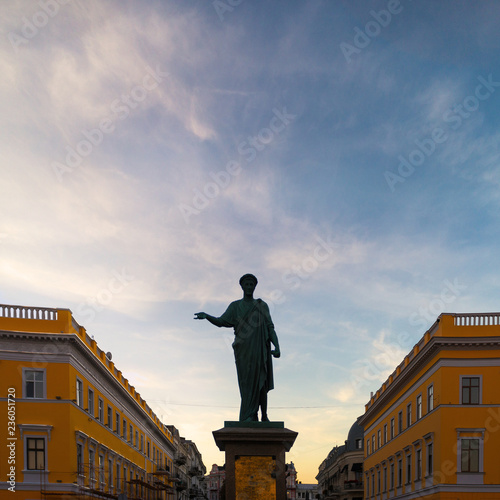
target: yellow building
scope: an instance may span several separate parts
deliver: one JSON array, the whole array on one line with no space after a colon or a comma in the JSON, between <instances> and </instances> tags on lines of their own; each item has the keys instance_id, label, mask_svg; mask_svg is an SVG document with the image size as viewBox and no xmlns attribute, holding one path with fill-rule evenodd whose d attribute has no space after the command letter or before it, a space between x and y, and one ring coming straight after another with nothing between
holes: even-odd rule
<instances>
[{"instance_id":1,"label":"yellow building","mask_svg":"<svg viewBox=\"0 0 500 500\"><path fill-rule=\"evenodd\" d=\"M174 459L176 451L171 430L162 423L114 364L110 353L106 354L75 320L69 310L0 305L0 427L8 432L0 447L0 497L16 499L115 498L125 492L129 499L171 499L184 498L187 485L176 482Z\"/></svg>"},{"instance_id":2,"label":"yellow building","mask_svg":"<svg viewBox=\"0 0 500 500\"><path fill-rule=\"evenodd\" d=\"M381 500L388 498L443 500L492 500L500 497L500 313L488 314L442 314L366 405L364 414L358 422L364 427L365 453L364 469L365 477L365 498Z\"/></svg>"}]
</instances>

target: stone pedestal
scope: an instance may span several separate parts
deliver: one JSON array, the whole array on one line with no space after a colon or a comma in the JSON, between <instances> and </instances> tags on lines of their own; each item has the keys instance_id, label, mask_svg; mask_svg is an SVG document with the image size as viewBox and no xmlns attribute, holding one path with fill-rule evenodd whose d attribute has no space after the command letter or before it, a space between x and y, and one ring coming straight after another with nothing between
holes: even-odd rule
<instances>
[{"instance_id":1,"label":"stone pedestal","mask_svg":"<svg viewBox=\"0 0 500 500\"><path fill-rule=\"evenodd\" d=\"M284 422L225 422L225 427L213 432L216 443L220 450L225 452L225 466L226 478L225 482L226 500L286 500L286 466L285 453L290 450L293 445L298 433L284 428Z\"/></svg>"}]
</instances>

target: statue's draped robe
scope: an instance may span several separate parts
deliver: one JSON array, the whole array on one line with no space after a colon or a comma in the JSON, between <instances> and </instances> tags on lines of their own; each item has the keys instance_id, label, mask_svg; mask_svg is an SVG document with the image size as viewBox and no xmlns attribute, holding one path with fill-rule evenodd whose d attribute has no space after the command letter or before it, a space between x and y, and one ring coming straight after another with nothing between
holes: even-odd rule
<instances>
[{"instance_id":1,"label":"statue's draped robe","mask_svg":"<svg viewBox=\"0 0 500 500\"><path fill-rule=\"evenodd\" d=\"M241 299L230 304L222 316L217 319L218 326L234 327L235 339L232 345L234 352L241 399L240 415L239 420L243 421L248 419L255 420L259 409L259 398L263 388L266 392L274 388L270 339L270 332L274 331L274 326L272 322L267 304L260 299L247 300Z\"/></svg>"}]
</instances>

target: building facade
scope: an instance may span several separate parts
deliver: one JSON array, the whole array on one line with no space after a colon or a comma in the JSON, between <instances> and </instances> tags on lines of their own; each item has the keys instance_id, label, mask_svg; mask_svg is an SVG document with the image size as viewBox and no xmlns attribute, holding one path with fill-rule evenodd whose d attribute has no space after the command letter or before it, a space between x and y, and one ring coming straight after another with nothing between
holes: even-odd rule
<instances>
[{"instance_id":1,"label":"building facade","mask_svg":"<svg viewBox=\"0 0 500 500\"><path fill-rule=\"evenodd\" d=\"M293 462L289 463L291 464L286 464L286 483L287 499L294 500L298 497L296 495L297 487L297 472L295 466Z\"/></svg>"},{"instance_id":2,"label":"building facade","mask_svg":"<svg viewBox=\"0 0 500 500\"><path fill-rule=\"evenodd\" d=\"M318 484L304 484L299 482L297 485L296 496L297 500L315 500L320 497L318 497Z\"/></svg>"},{"instance_id":3,"label":"building facade","mask_svg":"<svg viewBox=\"0 0 500 500\"><path fill-rule=\"evenodd\" d=\"M500 469L499 464L500 434L500 313L488 314L442 314L376 393L371 398L360 421L365 430L365 498L380 500L390 498L440 500L460 499L489 500L500 498Z\"/></svg>"},{"instance_id":4,"label":"building facade","mask_svg":"<svg viewBox=\"0 0 500 500\"><path fill-rule=\"evenodd\" d=\"M175 500L179 499L174 469L177 450L171 430L164 425L112 361L110 352L106 354L75 320L69 310L0 305L0 425L8 429L7 444L0 451L0 490L9 491L9 498L16 499L116 498L125 493L129 499L160 500Z\"/></svg>"},{"instance_id":5,"label":"building facade","mask_svg":"<svg viewBox=\"0 0 500 500\"><path fill-rule=\"evenodd\" d=\"M206 498L206 491L205 480L206 468L203 463L201 455L194 442L187 440L179 435L179 431L173 426L167 426L172 433L175 451L173 462L173 467L171 475L177 495L176 500L186 500L190 499L194 500Z\"/></svg>"},{"instance_id":6,"label":"building facade","mask_svg":"<svg viewBox=\"0 0 500 500\"><path fill-rule=\"evenodd\" d=\"M207 494L209 500L223 500L224 493L223 492L223 487L225 479L225 466L219 466L214 463L210 472L206 477L205 481Z\"/></svg>"},{"instance_id":7,"label":"building facade","mask_svg":"<svg viewBox=\"0 0 500 500\"><path fill-rule=\"evenodd\" d=\"M364 457L363 446L363 429L359 424L359 422L355 422L351 427L344 445L334 447L326 458L319 467L319 472L316 478L318 482L319 497L324 500L363 500L363 461Z\"/></svg>"}]
</instances>

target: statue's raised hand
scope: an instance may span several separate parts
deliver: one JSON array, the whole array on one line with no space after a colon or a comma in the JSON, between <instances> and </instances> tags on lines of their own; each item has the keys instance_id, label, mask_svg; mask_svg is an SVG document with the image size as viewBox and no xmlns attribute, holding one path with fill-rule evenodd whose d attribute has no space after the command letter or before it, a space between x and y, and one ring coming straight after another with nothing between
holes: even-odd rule
<instances>
[{"instance_id":1,"label":"statue's raised hand","mask_svg":"<svg viewBox=\"0 0 500 500\"><path fill-rule=\"evenodd\" d=\"M200 320L205 319L207 318L207 314L203 312L197 312L199 313L195 313L195 315L194 319L198 319Z\"/></svg>"}]
</instances>

